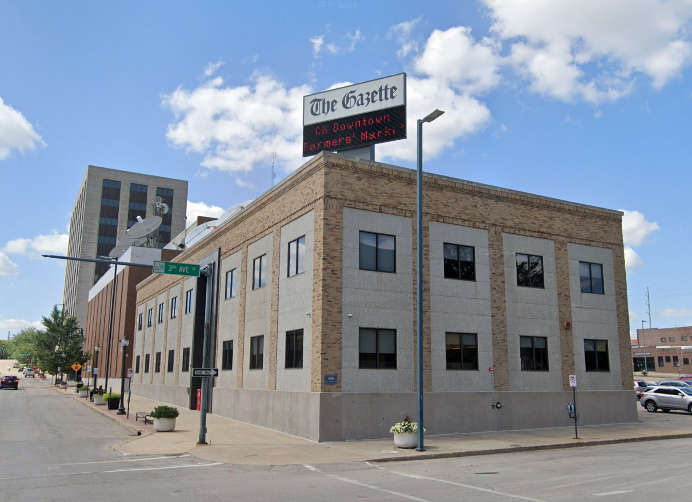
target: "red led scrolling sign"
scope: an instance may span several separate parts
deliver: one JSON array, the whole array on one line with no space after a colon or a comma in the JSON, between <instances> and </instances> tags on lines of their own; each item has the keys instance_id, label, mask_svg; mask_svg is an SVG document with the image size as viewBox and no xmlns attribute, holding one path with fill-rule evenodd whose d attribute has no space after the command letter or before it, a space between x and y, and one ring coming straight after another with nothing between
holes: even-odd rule
<instances>
[{"instance_id":1,"label":"red led scrolling sign","mask_svg":"<svg viewBox=\"0 0 692 502\"><path fill-rule=\"evenodd\" d=\"M303 157L315 155L321 151L339 151L357 148L406 138L406 104L395 107L303 126Z\"/></svg>"}]
</instances>

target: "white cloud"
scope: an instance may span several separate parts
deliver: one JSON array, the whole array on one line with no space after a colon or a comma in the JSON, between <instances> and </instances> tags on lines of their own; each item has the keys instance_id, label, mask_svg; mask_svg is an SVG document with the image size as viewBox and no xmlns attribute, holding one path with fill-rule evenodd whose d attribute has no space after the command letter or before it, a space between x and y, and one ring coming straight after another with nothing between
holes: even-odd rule
<instances>
[{"instance_id":1,"label":"white cloud","mask_svg":"<svg viewBox=\"0 0 692 502\"><path fill-rule=\"evenodd\" d=\"M45 147L46 145L42 138L35 132L32 126L21 113L10 106L5 104L0 96L0 161L9 157L14 149L20 152L36 149L38 146Z\"/></svg>"},{"instance_id":2,"label":"white cloud","mask_svg":"<svg viewBox=\"0 0 692 502\"><path fill-rule=\"evenodd\" d=\"M312 44L313 50L313 57L318 58L323 49L333 55L338 55L352 52L355 50L357 43L364 41L365 38L358 27L354 34L348 33L332 41L326 42L324 34L310 38L309 40ZM326 25L326 30L329 31L329 25Z\"/></svg>"},{"instance_id":3,"label":"white cloud","mask_svg":"<svg viewBox=\"0 0 692 502\"><path fill-rule=\"evenodd\" d=\"M659 225L655 222L647 222L643 214L638 211L620 210L624 212L622 221L623 235L623 240L625 245L636 246L643 244L647 236L653 232L660 229Z\"/></svg>"},{"instance_id":4,"label":"white cloud","mask_svg":"<svg viewBox=\"0 0 692 502\"><path fill-rule=\"evenodd\" d=\"M692 317L692 309L683 308L679 309L668 308L663 310L659 315L662 317Z\"/></svg>"},{"instance_id":5,"label":"white cloud","mask_svg":"<svg viewBox=\"0 0 692 502\"><path fill-rule=\"evenodd\" d=\"M641 259L634 249L628 246L625 246L624 251L626 270L630 270L636 268L640 268L644 266Z\"/></svg>"},{"instance_id":6,"label":"white cloud","mask_svg":"<svg viewBox=\"0 0 692 502\"><path fill-rule=\"evenodd\" d=\"M509 59L531 82L530 89L541 94L565 101L581 99L594 104L616 100L630 92L637 75L642 74L650 78L654 88L660 88L677 76L692 60L692 44L690 40L689 22L692 17L692 0L580 0L558 1L548 0L484 0L493 21L492 32L511 46Z\"/></svg>"},{"instance_id":7,"label":"white cloud","mask_svg":"<svg viewBox=\"0 0 692 502\"><path fill-rule=\"evenodd\" d=\"M415 28L420 22L422 18L422 16L410 21L405 21L391 27L387 34L387 39L393 40L394 38L399 46L397 53L397 58L404 58L411 54L417 53L419 49L419 44L418 40L413 39L412 35Z\"/></svg>"},{"instance_id":8,"label":"white cloud","mask_svg":"<svg viewBox=\"0 0 692 502\"><path fill-rule=\"evenodd\" d=\"M198 216L205 216L215 218L219 217L226 211L221 207L207 204L203 202L195 202L187 201L187 215L186 226L189 227L196 221Z\"/></svg>"},{"instance_id":9,"label":"white cloud","mask_svg":"<svg viewBox=\"0 0 692 502\"><path fill-rule=\"evenodd\" d=\"M42 254L66 254L68 247L69 234L60 234L54 230L52 234L46 235L39 235L32 239L20 238L8 241L2 251L6 253L36 257Z\"/></svg>"},{"instance_id":10,"label":"white cloud","mask_svg":"<svg viewBox=\"0 0 692 502\"><path fill-rule=\"evenodd\" d=\"M15 334L22 330L22 329L31 328L43 329L44 327L41 321L34 321L32 322L24 320L16 319L4 319L0 318L0 333L6 334L7 331L15 332L12 334Z\"/></svg>"},{"instance_id":11,"label":"white cloud","mask_svg":"<svg viewBox=\"0 0 692 502\"><path fill-rule=\"evenodd\" d=\"M10 260L6 254L0 251L0 276L11 275L16 274L18 269L18 265Z\"/></svg>"},{"instance_id":12,"label":"white cloud","mask_svg":"<svg viewBox=\"0 0 692 502\"><path fill-rule=\"evenodd\" d=\"M323 44L324 44L324 35L320 35L309 39L313 46L313 57L317 58L318 57Z\"/></svg>"},{"instance_id":13,"label":"white cloud","mask_svg":"<svg viewBox=\"0 0 692 502\"><path fill-rule=\"evenodd\" d=\"M477 42L471 35L471 28L461 26L451 28L445 31L434 30L427 41L424 50L414 61L416 72L427 75L435 80L439 80L459 91L475 94L485 93L493 88L499 83L500 79L498 71L500 60L496 54L493 42L487 38Z\"/></svg>"},{"instance_id":14,"label":"white cloud","mask_svg":"<svg viewBox=\"0 0 692 502\"><path fill-rule=\"evenodd\" d=\"M313 90L307 85L287 88L272 75L256 71L251 77L249 85L234 87L226 85L221 77L215 77L190 90L180 87L170 94L163 97L162 104L174 113L176 119L168 126L167 137L171 145L205 155L201 165L206 168L232 172L251 171L257 162L267 162L273 152L279 152L284 168L295 169L302 163L302 97Z\"/></svg>"},{"instance_id":15,"label":"white cloud","mask_svg":"<svg viewBox=\"0 0 692 502\"><path fill-rule=\"evenodd\" d=\"M213 63L209 62L205 68L204 69L203 74L205 78L207 78L211 76L224 64L226 64L222 61L217 61L219 62Z\"/></svg>"},{"instance_id":16,"label":"white cloud","mask_svg":"<svg viewBox=\"0 0 692 502\"><path fill-rule=\"evenodd\" d=\"M237 185L243 188L254 189L255 187L255 185L249 182L247 182L239 178L235 178L237 179L235 180Z\"/></svg>"}]
</instances>

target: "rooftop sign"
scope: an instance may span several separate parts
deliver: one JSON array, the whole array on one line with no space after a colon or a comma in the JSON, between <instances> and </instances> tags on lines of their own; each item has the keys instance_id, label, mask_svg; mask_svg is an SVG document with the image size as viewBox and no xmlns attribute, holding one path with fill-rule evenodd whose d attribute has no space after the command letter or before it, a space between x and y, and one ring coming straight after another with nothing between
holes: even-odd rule
<instances>
[{"instance_id":1,"label":"rooftop sign","mask_svg":"<svg viewBox=\"0 0 692 502\"><path fill-rule=\"evenodd\" d=\"M314 155L323 150L335 151L351 149L406 138L406 74L402 73L383 78L304 96L303 111L304 116L303 157Z\"/></svg>"}]
</instances>

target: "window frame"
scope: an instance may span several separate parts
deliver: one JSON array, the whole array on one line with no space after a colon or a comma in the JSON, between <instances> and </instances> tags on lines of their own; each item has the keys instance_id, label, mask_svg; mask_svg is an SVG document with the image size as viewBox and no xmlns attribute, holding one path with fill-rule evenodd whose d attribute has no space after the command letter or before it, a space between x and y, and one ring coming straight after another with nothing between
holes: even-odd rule
<instances>
[{"instance_id":1,"label":"window frame","mask_svg":"<svg viewBox=\"0 0 692 502\"><path fill-rule=\"evenodd\" d=\"M226 299L233 299L236 295L236 283L237 279L236 274L236 268L234 268L226 272L225 298Z\"/></svg>"},{"instance_id":2,"label":"window frame","mask_svg":"<svg viewBox=\"0 0 692 502\"><path fill-rule=\"evenodd\" d=\"M177 318L177 300L178 296L177 295L171 298L170 312L171 310L170 318L173 319Z\"/></svg>"},{"instance_id":3,"label":"window frame","mask_svg":"<svg viewBox=\"0 0 692 502\"><path fill-rule=\"evenodd\" d=\"M515 253L516 265L517 287L527 287L537 289L545 289L545 273L543 256L517 252ZM520 276L519 269L520 265L519 260L519 256L525 256L528 264L528 284L524 284L520 283ZM532 272L531 267L532 258L535 259L540 259L540 283L539 285L537 279L534 279L537 273ZM536 284L533 284L535 280Z\"/></svg>"},{"instance_id":4,"label":"window frame","mask_svg":"<svg viewBox=\"0 0 692 502\"><path fill-rule=\"evenodd\" d=\"M293 277L305 272L304 264L305 258L305 235L293 240L288 243L288 251L287 260L288 268L287 277ZM291 248L295 243L295 267L293 266L292 261ZM302 242L302 253L301 250L301 240Z\"/></svg>"},{"instance_id":5,"label":"window frame","mask_svg":"<svg viewBox=\"0 0 692 502\"><path fill-rule=\"evenodd\" d=\"M475 269L476 265L475 258L475 247L467 245L443 242L443 275L444 279L461 280L476 282L476 278ZM457 257L456 261L457 277L449 276L447 274L447 259L445 256L446 246L455 246ZM471 262L471 277L462 277L462 263L469 263L468 261L460 259L461 254L460 252L461 248L466 248L471 250L473 258Z\"/></svg>"},{"instance_id":6,"label":"window frame","mask_svg":"<svg viewBox=\"0 0 692 502\"><path fill-rule=\"evenodd\" d=\"M304 329L298 329L287 331L285 337L285 369L303 369L304 341ZM300 346L298 351L298 345L297 341L299 336L300 338Z\"/></svg>"},{"instance_id":7,"label":"window frame","mask_svg":"<svg viewBox=\"0 0 692 502\"><path fill-rule=\"evenodd\" d=\"M152 326L153 318L153 307L148 309L147 320L147 327L151 327Z\"/></svg>"},{"instance_id":8,"label":"window frame","mask_svg":"<svg viewBox=\"0 0 692 502\"><path fill-rule=\"evenodd\" d=\"M598 372L603 373L610 372L609 351L609 347L608 340L604 339L588 339L584 338L584 345L585 369L586 372ZM599 357L599 353L605 353L605 361L607 368L601 368L601 357ZM587 343L592 341L594 349L587 352ZM598 343L602 344L605 343L605 351L598 351ZM593 352L593 357L591 360L588 352Z\"/></svg>"},{"instance_id":9,"label":"window frame","mask_svg":"<svg viewBox=\"0 0 692 502\"><path fill-rule=\"evenodd\" d=\"M605 295L605 289L603 268L603 264L591 262L579 261L580 285L580 289L581 293ZM594 267L600 267L600 291L594 291L594 282L595 280L593 272ZM584 280L586 276L582 274L582 265L588 266L589 272L589 278L588 276L589 285L587 289L584 285Z\"/></svg>"},{"instance_id":10,"label":"window frame","mask_svg":"<svg viewBox=\"0 0 692 502\"><path fill-rule=\"evenodd\" d=\"M150 367L150 354L145 354L144 373L149 373Z\"/></svg>"},{"instance_id":11,"label":"window frame","mask_svg":"<svg viewBox=\"0 0 692 502\"><path fill-rule=\"evenodd\" d=\"M190 289L186 291L185 308L185 312L183 313L187 314L191 313L193 309L193 294L194 288Z\"/></svg>"},{"instance_id":12,"label":"window frame","mask_svg":"<svg viewBox=\"0 0 692 502\"><path fill-rule=\"evenodd\" d=\"M478 345L478 333L445 332L445 352L446 370L453 371L479 371ZM450 361L450 352L448 338L454 336L458 337L458 343L459 347L458 352L458 361ZM464 356L466 352L465 347L474 348L475 350L468 352L475 352L475 367L466 367L464 361ZM464 345L464 338L469 336L474 336L474 343L470 345ZM457 363L459 367L454 367Z\"/></svg>"},{"instance_id":13,"label":"window frame","mask_svg":"<svg viewBox=\"0 0 692 502\"><path fill-rule=\"evenodd\" d=\"M165 302L163 302L159 304L158 309L158 317L157 315L158 320L157 324L162 324L164 321L165 306Z\"/></svg>"},{"instance_id":14,"label":"window frame","mask_svg":"<svg viewBox=\"0 0 692 502\"><path fill-rule=\"evenodd\" d=\"M396 254L397 247L396 244L396 235L360 230L359 233L359 270L380 272L396 274L397 265ZM379 254L380 248L380 237L391 237L394 243L393 256L393 270L384 270L380 268L380 258ZM363 234L375 235L375 268L365 268L363 264L363 252L362 245L363 247L362 238Z\"/></svg>"},{"instance_id":15,"label":"window frame","mask_svg":"<svg viewBox=\"0 0 692 502\"><path fill-rule=\"evenodd\" d=\"M520 336L520 342L519 346L520 350L520 363L521 371L550 372L549 355L548 338L540 336ZM527 339L531 339L531 357L530 361L532 364L531 368L527 367L528 365L524 362L528 360L521 355L525 348L526 347L522 347L522 341ZM539 368L539 359L537 356L537 350L545 350L545 356L544 361L540 361L541 363L545 362L545 368ZM536 347L537 338L545 341L545 348Z\"/></svg>"},{"instance_id":16,"label":"window frame","mask_svg":"<svg viewBox=\"0 0 692 502\"><path fill-rule=\"evenodd\" d=\"M264 335L260 335L256 336L250 337L250 353L249 370L263 370L264 340Z\"/></svg>"},{"instance_id":17,"label":"window frame","mask_svg":"<svg viewBox=\"0 0 692 502\"><path fill-rule=\"evenodd\" d=\"M190 366L190 347L184 347L183 350L182 355L182 359L181 372L189 372Z\"/></svg>"},{"instance_id":18,"label":"window frame","mask_svg":"<svg viewBox=\"0 0 692 502\"><path fill-rule=\"evenodd\" d=\"M155 368L154 372L156 373L160 373L161 371L161 353L160 351L155 353Z\"/></svg>"},{"instance_id":19,"label":"window frame","mask_svg":"<svg viewBox=\"0 0 692 502\"><path fill-rule=\"evenodd\" d=\"M167 364L167 372L170 373L174 371L175 351L175 349L171 349L168 351Z\"/></svg>"},{"instance_id":20,"label":"window frame","mask_svg":"<svg viewBox=\"0 0 692 502\"><path fill-rule=\"evenodd\" d=\"M381 328L359 327L358 353L359 357L358 365L358 369L396 370L398 365L398 334L397 329ZM380 340L381 334L390 333L394 335L393 339L394 341L393 364L387 361L387 357L380 353ZM371 352L363 352L362 341L362 337L365 331L375 331L375 351L374 366L372 359ZM388 352L386 354L393 354Z\"/></svg>"},{"instance_id":21,"label":"window frame","mask_svg":"<svg viewBox=\"0 0 692 502\"><path fill-rule=\"evenodd\" d=\"M253 259L253 270L252 275L253 285L252 289L255 290L260 289L266 286L266 276L267 258L267 254L265 253L260 256ZM259 274L256 273L258 265L259 267Z\"/></svg>"},{"instance_id":22,"label":"window frame","mask_svg":"<svg viewBox=\"0 0 692 502\"><path fill-rule=\"evenodd\" d=\"M141 331L143 328L143 312L140 312L138 315L138 331Z\"/></svg>"},{"instance_id":23,"label":"window frame","mask_svg":"<svg viewBox=\"0 0 692 502\"><path fill-rule=\"evenodd\" d=\"M233 340L225 340L222 344L222 359L221 370L226 371L233 371Z\"/></svg>"},{"instance_id":24,"label":"window frame","mask_svg":"<svg viewBox=\"0 0 692 502\"><path fill-rule=\"evenodd\" d=\"M140 373L140 366L141 356L139 355L137 355L135 359L135 372L136 374Z\"/></svg>"}]
</instances>

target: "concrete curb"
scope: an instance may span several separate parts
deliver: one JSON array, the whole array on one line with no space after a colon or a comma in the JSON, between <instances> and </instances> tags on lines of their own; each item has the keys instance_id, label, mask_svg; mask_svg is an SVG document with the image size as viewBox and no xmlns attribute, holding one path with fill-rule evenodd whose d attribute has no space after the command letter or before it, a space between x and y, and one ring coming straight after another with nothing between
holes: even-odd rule
<instances>
[{"instance_id":1,"label":"concrete curb","mask_svg":"<svg viewBox=\"0 0 692 502\"><path fill-rule=\"evenodd\" d=\"M390 457L376 458L365 460L368 462L381 463L420 460L448 458L489 455L520 452L550 450L605 445L638 442L655 441L662 440L692 438L692 433L681 433L679 434L672 434L652 436L598 440L591 440L580 442L561 443L511 447L482 450L476 450L436 453Z\"/></svg>"}]
</instances>

